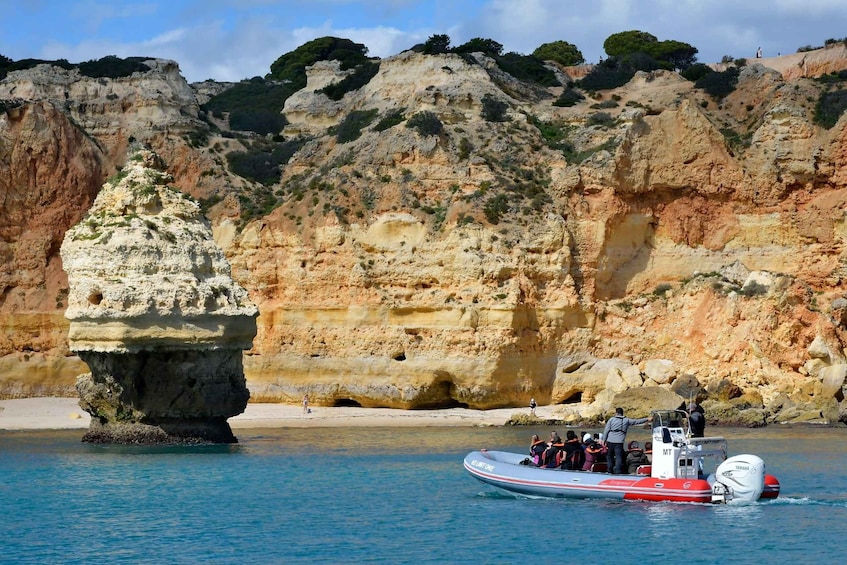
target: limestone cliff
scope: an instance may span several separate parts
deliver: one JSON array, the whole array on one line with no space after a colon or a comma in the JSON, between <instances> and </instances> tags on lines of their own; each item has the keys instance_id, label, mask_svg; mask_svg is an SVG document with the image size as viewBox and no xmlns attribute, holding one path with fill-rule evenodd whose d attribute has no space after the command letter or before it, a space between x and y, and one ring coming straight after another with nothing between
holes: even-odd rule
<instances>
[{"instance_id":1,"label":"limestone cliff","mask_svg":"<svg viewBox=\"0 0 847 565\"><path fill-rule=\"evenodd\" d=\"M199 148L183 141L199 113L175 78L171 89L161 104L187 108L185 114L165 113L171 127L123 119L123 136L145 140L164 157L177 187L198 197L219 196L209 212L216 238L260 312L257 337L243 364L253 400L295 401L307 392L314 403L406 407L466 405L481 408L526 405L530 397L560 405L563 418L600 417L635 391L654 391L652 398L675 404L696 396L716 418L751 425L775 421L843 419L845 371L847 144L844 117L829 130L814 123L814 103L827 84L783 71L780 62L742 67L735 91L718 101L670 71L640 73L624 86L562 109L551 104L562 88L538 89L505 76L486 57L430 56L408 52L381 61L373 80L335 101L319 90L349 74L330 61L308 69L308 85L286 101L287 136L304 135L302 147L283 166L280 182L268 188L239 178L222 166L227 153L247 150L250 142L212 133ZM123 143L106 128L89 127L88 107L70 102L71 110L56 110L82 132L94 131L105 162L115 162ZM402 123L423 110L435 114L444 128L436 135L424 135ZM353 140L339 140L338 129L354 111L374 117ZM30 393L33 383L4 377L2 395ZM0 83L3 99L33 79L12 75ZM132 93L108 82L103 88L132 110ZM501 120L484 119L485 105L493 100L506 108ZM7 346L6 366L20 366L21 342ZM27 112L44 101L46 86L21 105ZM247 217L245 206L261 194L263 212ZM391 111L403 116L398 126L375 127ZM20 140L4 122L5 147ZM43 305L29 308L30 315L56 315ZM820 69L841 70L842 59ZM217 92L205 84L197 96Z\"/></svg>"},{"instance_id":2,"label":"limestone cliff","mask_svg":"<svg viewBox=\"0 0 847 565\"><path fill-rule=\"evenodd\" d=\"M91 427L84 440L99 442L140 443L187 441L234 442L226 419L242 412L249 398L241 363L242 350L250 348L255 334L256 307L248 301L246 291L231 279L229 267L197 205L169 185L170 177L156 169L162 168L155 153L135 150L122 172L104 186L84 220L67 231L60 253L69 279L68 309L70 347L92 370L76 379L82 407L92 415Z\"/></svg>"}]
</instances>

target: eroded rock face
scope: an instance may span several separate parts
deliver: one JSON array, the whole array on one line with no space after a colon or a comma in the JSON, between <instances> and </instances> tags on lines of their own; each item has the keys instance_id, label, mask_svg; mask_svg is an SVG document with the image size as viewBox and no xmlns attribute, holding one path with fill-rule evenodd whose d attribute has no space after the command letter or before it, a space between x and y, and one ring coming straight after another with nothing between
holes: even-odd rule
<instances>
[{"instance_id":1,"label":"eroded rock face","mask_svg":"<svg viewBox=\"0 0 847 565\"><path fill-rule=\"evenodd\" d=\"M249 301L246 291L231 279L229 267L197 205L169 185L171 178L160 171L159 157L148 150L133 152L122 172L104 186L86 217L67 232L60 252L69 281L68 309L70 349L89 365L91 372L78 377L76 385L81 407L92 415L92 424L83 441L117 443L236 442L225 419L243 412L249 398L242 366L242 350L250 348L256 332L257 308Z\"/></svg>"}]
</instances>

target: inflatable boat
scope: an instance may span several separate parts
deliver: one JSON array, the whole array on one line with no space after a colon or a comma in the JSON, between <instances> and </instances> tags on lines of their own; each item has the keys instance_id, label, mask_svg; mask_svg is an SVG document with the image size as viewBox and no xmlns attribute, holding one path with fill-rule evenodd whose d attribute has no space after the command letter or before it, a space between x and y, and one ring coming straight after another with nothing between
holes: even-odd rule
<instances>
[{"instance_id":1,"label":"inflatable boat","mask_svg":"<svg viewBox=\"0 0 847 565\"><path fill-rule=\"evenodd\" d=\"M762 499L777 498L781 487L776 477L766 474L763 459L748 453L727 458L727 441L721 437L691 438L687 413L680 410L652 411L652 431L653 449L652 464L639 467L637 474L611 474L604 472L541 468L528 464L527 455L500 451L479 450L469 453L464 460L464 467L473 477L484 483L506 491L532 497L573 498L601 498L631 500L706 503L753 502Z\"/></svg>"}]
</instances>

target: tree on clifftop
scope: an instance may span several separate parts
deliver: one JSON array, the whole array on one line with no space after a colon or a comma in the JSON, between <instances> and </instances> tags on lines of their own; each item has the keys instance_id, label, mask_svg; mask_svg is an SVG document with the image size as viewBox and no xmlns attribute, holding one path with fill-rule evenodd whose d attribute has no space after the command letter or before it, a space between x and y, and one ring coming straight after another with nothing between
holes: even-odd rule
<instances>
[{"instance_id":1,"label":"tree on clifftop","mask_svg":"<svg viewBox=\"0 0 847 565\"><path fill-rule=\"evenodd\" d=\"M270 71L270 77L283 81L289 81L295 91L306 86L306 67L323 60L340 60L342 70L350 69L368 61L367 55L368 49L365 45L346 39L327 36L315 39L304 44L292 51L283 55L271 64Z\"/></svg>"},{"instance_id":2,"label":"tree on clifftop","mask_svg":"<svg viewBox=\"0 0 847 565\"><path fill-rule=\"evenodd\" d=\"M644 53L655 59L665 68L669 70L683 70L696 62L696 56L698 49L686 43L674 40L659 41L655 36L647 32L636 30L614 33L604 41L604 49L609 56L622 58L639 53Z\"/></svg>"},{"instance_id":3,"label":"tree on clifftop","mask_svg":"<svg viewBox=\"0 0 847 565\"><path fill-rule=\"evenodd\" d=\"M452 52L459 54L468 53L481 52L493 58L495 58L502 55L503 45L498 42L491 39L478 38L474 38L465 43L452 49Z\"/></svg>"},{"instance_id":4,"label":"tree on clifftop","mask_svg":"<svg viewBox=\"0 0 847 565\"><path fill-rule=\"evenodd\" d=\"M447 53L450 49L450 44L451 40L449 36L445 34L436 34L429 37L427 41L423 44L422 52L426 54L438 54Z\"/></svg>"},{"instance_id":5,"label":"tree on clifftop","mask_svg":"<svg viewBox=\"0 0 847 565\"><path fill-rule=\"evenodd\" d=\"M543 44L534 50L532 55L542 60L549 60L557 62L565 66L579 65L585 62L584 56L576 46L561 40Z\"/></svg>"},{"instance_id":6,"label":"tree on clifftop","mask_svg":"<svg viewBox=\"0 0 847 565\"><path fill-rule=\"evenodd\" d=\"M610 35L604 42L603 47L608 56L613 57L619 57L637 52L649 53L652 45L658 42L658 38L650 33L637 30L631 30L629 31L621 32Z\"/></svg>"}]
</instances>

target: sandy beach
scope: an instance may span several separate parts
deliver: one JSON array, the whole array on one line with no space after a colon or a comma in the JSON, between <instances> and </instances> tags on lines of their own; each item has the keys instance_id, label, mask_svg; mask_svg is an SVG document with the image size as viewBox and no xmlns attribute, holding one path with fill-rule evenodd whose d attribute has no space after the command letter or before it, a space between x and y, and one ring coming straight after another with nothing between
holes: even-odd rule
<instances>
[{"instance_id":1,"label":"sandy beach","mask_svg":"<svg viewBox=\"0 0 847 565\"><path fill-rule=\"evenodd\" d=\"M304 414L302 406L266 403L250 403L242 414L229 419L232 429L268 427L341 427L456 426L503 426L513 414L529 414L529 408L511 408L488 410L475 410L460 408L437 410L402 410L381 408L329 407L313 406L310 414ZM44 398L0 400L0 430L87 429L91 417L80 408L76 398ZM550 407L539 406L536 411L540 418L550 417Z\"/></svg>"}]
</instances>

